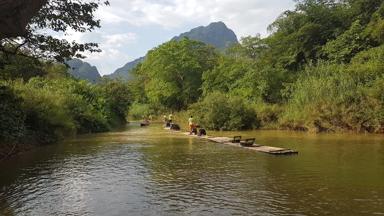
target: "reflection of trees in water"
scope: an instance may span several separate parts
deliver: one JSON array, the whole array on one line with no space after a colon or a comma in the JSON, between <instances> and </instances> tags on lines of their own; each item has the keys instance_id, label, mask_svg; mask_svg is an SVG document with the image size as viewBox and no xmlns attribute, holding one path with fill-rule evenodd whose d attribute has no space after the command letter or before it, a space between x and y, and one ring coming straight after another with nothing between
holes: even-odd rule
<instances>
[{"instance_id":1,"label":"reflection of trees in water","mask_svg":"<svg viewBox=\"0 0 384 216\"><path fill-rule=\"evenodd\" d=\"M0 162L4 161L6 159L12 155L12 154L16 153L16 149L17 145L15 144L8 144L0 143Z\"/></svg>"},{"instance_id":2,"label":"reflection of trees in water","mask_svg":"<svg viewBox=\"0 0 384 216\"><path fill-rule=\"evenodd\" d=\"M8 203L5 197L4 198L0 192L0 215L5 216L12 216L16 215L14 211Z\"/></svg>"},{"instance_id":3,"label":"reflection of trees in water","mask_svg":"<svg viewBox=\"0 0 384 216\"><path fill-rule=\"evenodd\" d=\"M380 212L383 205L373 205L382 202L383 189L374 188L384 184L374 181L384 174L380 170L380 165L373 160L361 160L364 158L377 157L382 145L375 145L368 148L360 149L361 145L350 146L352 140L332 137L315 137L299 134L270 134L266 132L255 134L243 132L245 137L257 137L262 144L277 145L298 149L301 153L297 156L279 157L262 154L192 139L184 138L163 138L157 140L158 144L138 150L143 153L144 165L149 173L149 181L151 185L147 187L149 193L157 194L152 202L168 205L174 203L181 208L188 210L192 207L217 209L225 205L230 213L262 213L273 215L317 215L337 213L339 215L356 215L368 206L370 212ZM368 184L366 190L362 186L364 182ZM358 173L366 174L359 177Z\"/></svg>"},{"instance_id":4,"label":"reflection of trees in water","mask_svg":"<svg viewBox=\"0 0 384 216\"><path fill-rule=\"evenodd\" d=\"M57 176L64 169L73 173L64 176L69 180L60 185L81 186L75 173L87 173L87 167L94 165L107 163L115 169L112 173L98 168L93 174L98 179L119 173L120 179L108 179L101 185L107 189L109 184L116 181L118 187L112 187L116 199L121 200L138 199L129 202L131 206L140 203L156 206L157 212L197 214L208 211L210 215L321 215L335 213L339 215L356 215L364 209L368 212L383 212L383 182L378 182L384 175L382 171L383 146L381 142L371 146L357 145L368 141L364 140L354 143L350 139L306 138L300 135L290 137L285 134L280 136L266 132L255 134L243 132L244 136L255 137L263 144L293 147L290 143L296 143L300 154L293 157L277 157L176 135L165 135L164 131L149 134L144 129L142 134L136 135L129 134L129 139L134 139L134 144L125 145L104 143L123 141L126 137L103 136L86 139L78 139L65 145L60 145L38 149L35 153L27 154L15 161L6 161L10 165L0 164L0 190L7 190L0 194L0 215L15 215L21 205L25 205L24 198L28 189L55 188L48 184L42 185L35 184L31 179L52 179L51 175ZM56 191L51 192L53 199L49 198L45 206L62 202L62 197L72 198L69 193L78 191L78 187L69 187L66 194L57 197ZM86 206L79 205L75 212L85 211ZM87 197L78 197L79 199L89 201ZM117 188L122 193L115 193ZM85 185L82 190L87 191Z\"/></svg>"},{"instance_id":5,"label":"reflection of trees in water","mask_svg":"<svg viewBox=\"0 0 384 216\"><path fill-rule=\"evenodd\" d=\"M18 210L30 205L39 200L45 200L42 207L47 207L53 203L60 203L64 204L64 201L70 203L74 200L63 200L67 197L73 198L71 192L75 191L74 194L78 194L82 182L76 182L79 178L75 173L86 173L89 163L92 163L93 158L107 150L112 148L108 145L101 145L106 142L95 139L88 139L82 140L80 139L75 141L64 144L60 144L41 147L14 157L7 160L0 164L0 215L14 215L11 210ZM62 190L61 194L56 196L56 190ZM79 210L72 207L69 211ZM48 193L52 197L47 197ZM13 209L8 206L13 206Z\"/></svg>"},{"instance_id":6,"label":"reflection of trees in water","mask_svg":"<svg viewBox=\"0 0 384 216\"><path fill-rule=\"evenodd\" d=\"M264 193L252 194L248 199L259 199L263 200L263 196L269 196L276 213L280 212L285 215L359 215L372 214L376 212L383 212L383 202L384 186L383 182L384 172L380 173L381 167L378 163L378 156L382 158L383 153L379 151L380 145L377 140L370 140L368 136L350 135L335 135L325 134L317 136L299 133L277 132L243 132L247 136L257 137L261 143L269 145L279 145L299 150L299 156L278 157L265 155L255 155L266 159L263 161L264 173L259 173L266 179L263 181L265 189ZM248 189L253 192L259 185L249 185ZM252 177L251 173L245 175ZM360 145L365 142L368 145Z\"/></svg>"},{"instance_id":7,"label":"reflection of trees in water","mask_svg":"<svg viewBox=\"0 0 384 216\"><path fill-rule=\"evenodd\" d=\"M267 179L264 170L265 158L256 156L254 152L250 152L235 148L225 146L195 139L171 138L159 140L159 145L154 145L150 148L146 148L142 149L145 161L145 165L150 173L150 179L151 185L149 193L157 194L153 202L168 205L175 202L177 207L187 209L187 213L195 213L193 208L212 211L217 214L253 213L268 202L264 193Z\"/></svg>"}]
</instances>

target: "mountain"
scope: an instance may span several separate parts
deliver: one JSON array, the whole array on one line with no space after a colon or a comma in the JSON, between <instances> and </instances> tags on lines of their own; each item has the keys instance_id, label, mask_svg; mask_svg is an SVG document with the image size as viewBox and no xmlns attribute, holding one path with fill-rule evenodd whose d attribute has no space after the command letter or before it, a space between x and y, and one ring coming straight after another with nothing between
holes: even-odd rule
<instances>
[{"instance_id":1,"label":"mountain","mask_svg":"<svg viewBox=\"0 0 384 216\"><path fill-rule=\"evenodd\" d=\"M101 78L100 73L99 75L98 69L94 66L90 65L90 64L79 59L74 59L66 61L66 63L69 67L68 72L73 76L76 78L84 80L87 80L93 83L94 83L98 82Z\"/></svg>"},{"instance_id":2,"label":"mountain","mask_svg":"<svg viewBox=\"0 0 384 216\"><path fill-rule=\"evenodd\" d=\"M223 50L228 47L232 44L238 43L237 35L222 22L215 22L205 26L201 26L193 29L188 32L183 33L171 39L173 40L180 40L187 36L190 39L200 41L213 46L220 50ZM129 62L125 65L106 77L114 79L115 78L130 79L131 77L130 71L140 62L144 61L145 57L141 57L131 62Z\"/></svg>"},{"instance_id":3,"label":"mountain","mask_svg":"<svg viewBox=\"0 0 384 216\"><path fill-rule=\"evenodd\" d=\"M201 26L193 29L188 32L180 34L180 35L173 38L172 40L180 40L185 37L189 38L190 39L200 41L213 46L219 49L224 49L228 47L232 44L238 43L237 35L222 22L214 22L205 27Z\"/></svg>"},{"instance_id":4,"label":"mountain","mask_svg":"<svg viewBox=\"0 0 384 216\"><path fill-rule=\"evenodd\" d=\"M122 67L118 69L113 73L109 75L106 75L105 77L113 79L119 79L119 78L127 80L131 79L132 74L128 72L130 71L140 63L144 61L145 57L140 57L140 58L133 60L135 61L129 62Z\"/></svg>"}]
</instances>

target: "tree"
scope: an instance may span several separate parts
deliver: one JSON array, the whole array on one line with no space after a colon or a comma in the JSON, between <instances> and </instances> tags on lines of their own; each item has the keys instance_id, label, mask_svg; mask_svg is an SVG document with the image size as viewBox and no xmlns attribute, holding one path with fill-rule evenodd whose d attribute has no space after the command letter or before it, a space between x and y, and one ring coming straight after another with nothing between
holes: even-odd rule
<instances>
[{"instance_id":1,"label":"tree","mask_svg":"<svg viewBox=\"0 0 384 216\"><path fill-rule=\"evenodd\" d=\"M327 43L323 48L324 53L328 59L337 63L347 63L358 53L371 47L373 43L369 40L370 39L361 33L365 30L358 20L357 21L353 23L350 29L346 31L334 40Z\"/></svg>"},{"instance_id":2,"label":"tree","mask_svg":"<svg viewBox=\"0 0 384 216\"><path fill-rule=\"evenodd\" d=\"M235 57L244 57L254 59L258 59L267 49L268 51L268 46L265 42L261 37L259 33L255 36L248 36L241 38L241 43L237 44L235 44L226 50L226 54Z\"/></svg>"},{"instance_id":3,"label":"tree","mask_svg":"<svg viewBox=\"0 0 384 216\"><path fill-rule=\"evenodd\" d=\"M0 39L8 37L13 37L22 36L27 33L26 28L27 25L30 21L47 1L48 0L0 0Z\"/></svg>"},{"instance_id":4,"label":"tree","mask_svg":"<svg viewBox=\"0 0 384 216\"><path fill-rule=\"evenodd\" d=\"M33 77L46 75L46 72L44 71L43 64L41 64L37 61L34 59L23 56L17 55L6 56L0 52L0 79L5 80L13 80L21 78L26 81Z\"/></svg>"},{"instance_id":5,"label":"tree","mask_svg":"<svg viewBox=\"0 0 384 216\"><path fill-rule=\"evenodd\" d=\"M85 51L94 52L100 51L96 43L79 43L74 41L70 42L66 40L57 38L46 33L52 31L59 34L67 32L70 29L76 32L82 32L91 31L100 26L100 20L95 19L94 13L101 4L109 5L109 1L94 0L90 1L80 0L48 0L39 11L37 15L33 17L26 28L25 33L18 37L8 37L0 40L0 51L6 54L17 55L25 55L37 58L52 59L61 62L68 58L76 57L80 58L84 57L80 53Z\"/></svg>"},{"instance_id":6,"label":"tree","mask_svg":"<svg viewBox=\"0 0 384 216\"><path fill-rule=\"evenodd\" d=\"M118 80L103 80L99 85L98 83L98 88L100 88L103 95L108 105L108 120L111 125L116 126L126 123L126 117L128 113L128 109L132 102L132 95L128 83Z\"/></svg>"},{"instance_id":7,"label":"tree","mask_svg":"<svg viewBox=\"0 0 384 216\"><path fill-rule=\"evenodd\" d=\"M217 54L214 48L201 42L190 40L185 38L180 41L171 41L160 46L149 52L146 59L140 68L139 76L144 77L144 85L149 101L154 104L158 104L174 110L180 110L197 101L200 97L202 93L201 87L202 81L202 75L204 71L211 70L216 63L217 58Z\"/></svg>"},{"instance_id":8,"label":"tree","mask_svg":"<svg viewBox=\"0 0 384 216\"><path fill-rule=\"evenodd\" d=\"M318 59L321 48L328 41L334 39L344 31L348 29L351 23L348 6L335 0L299 0L294 11L286 11L273 23L268 28L273 34L265 40L270 48L271 56L277 56L275 62L285 68L293 71L301 69L304 64Z\"/></svg>"},{"instance_id":9,"label":"tree","mask_svg":"<svg viewBox=\"0 0 384 216\"><path fill-rule=\"evenodd\" d=\"M250 129L259 127L259 121L256 114L254 110L248 106L242 98L236 97L231 97L225 94L218 92L213 92L208 95L202 100L195 104L191 105L191 112L201 124L208 129L217 130L239 130Z\"/></svg>"},{"instance_id":10,"label":"tree","mask_svg":"<svg viewBox=\"0 0 384 216\"><path fill-rule=\"evenodd\" d=\"M18 138L21 137L25 130L24 123L25 118L25 114L22 109L22 104L21 106L22 100L15 93L11 88L3 83L0 83L0 96L1 100L0 107L0 122L1 120L0 128L0 147L2 147L1 145L7 143L18 141ZM0 157L1 159L1 154Z\"/></svg>"}]
</instances>

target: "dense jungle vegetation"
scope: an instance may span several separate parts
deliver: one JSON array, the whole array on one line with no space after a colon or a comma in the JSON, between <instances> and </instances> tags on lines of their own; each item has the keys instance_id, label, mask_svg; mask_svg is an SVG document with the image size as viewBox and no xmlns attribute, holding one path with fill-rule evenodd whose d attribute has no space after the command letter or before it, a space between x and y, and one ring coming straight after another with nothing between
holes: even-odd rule
<instances>
[{"instance_id":1,"label":"dense jungle vegetation","mask_svg":"<svg viewBox=\"0 0 384 216\"><path fill-rule=\"evenodd\" d=\"M96 84L72 78L68 73L68 68L62 64L36 61L22 56L16 56L12 65L6 65L0 71L2 76L0 82L0 96L1 100L0 107L0 158L17 151L29 148L33 145L42 145L56 142L65 137L85 133L104 132L125 124L127 112L131 102L131 95L128 83L116 80L104 80Z\"/></svg>"},{"instance_id":2,"label":"dense jungle vegetation","mask_svg":"<svg viewBox=\"0 0 384 216\"><path fill-rule=\"evenodd\" d=\"M100 51L97 44L71 42L51 36L41 30L64 33L69 29L79 32L91 31L100 26L99 20L95 19L94 13L101 4L108 4L108 1L73 1L49 0L27 27L27 35L14 38L5 38L0 40L0 153L0 160L8 155L32 146L48 144L56 142L64 137L77 134L107 131L126 123L127 111L131 103L131 94L127 83L116 80L104 80L95 85L85 81L76 80L69 75L68 69L62 62L73 57L81 57L81 51L96 52Z\"/></svg>"},{"instance_id":3,"label":"dense jungle vegetation","mask_svg":"<svg viewBox=\"0 0 384 216\"><path fill-rule=\"evenodd\" d=\"M151 114L161 114L166 111L179 113L180 120L185 121L188 115L194 115L198 123L209 129L235 130L257 128L290 129L317 132L349 131L377 133L384 133L384 0L299 0L295 9L284 13L269 26L270 35L262 39L259 35L242 38L241 43L230 48L223 52L218 51L207 45L186 38L180 41L170 41L150 51L145 61L134 69L135 78L130 84L134 101L131 112L132 116L139 116Z\"/></svg>"},{"instance_id":4,"label":"dense jungle vegetation","mask_svg":"<svg viewBox=\"0 0 384 216\"><path fill-rule=\"evenodd\" d=\"M145 60L133 70L134 79L129 81L107 80L94 84L74 79L68 75L67 68L62 63L68 58L81 57L81 51L98 52L97 44L91 43L81 44L60 39L41 33L41 29L49 29L55 32L65 32L69 29L80 32L91 31L101 26L93 14L100 4L109 4L101 1L78 2L50 0L28 27L26 36L2 39L0 45L0 141L2 152L29 144L45 144L54 142L69 134L107 131L114 127L126 122L128 110L131 116L137 118L150 115L161 115L172 112L177 113L180 121L186 121L188 115L193 115L198 123L207 129L224 130L233 130L263 128L274 129L289 129L318 132L346 131L384 133L384 0L299 0L294 10L284 12L278 19L269 26L270 35L262 39L259 35L242 38L241 43L220 51L206 44L186 38L179 41L172 40L149 51Z\"/></svg>"}]
</instances>

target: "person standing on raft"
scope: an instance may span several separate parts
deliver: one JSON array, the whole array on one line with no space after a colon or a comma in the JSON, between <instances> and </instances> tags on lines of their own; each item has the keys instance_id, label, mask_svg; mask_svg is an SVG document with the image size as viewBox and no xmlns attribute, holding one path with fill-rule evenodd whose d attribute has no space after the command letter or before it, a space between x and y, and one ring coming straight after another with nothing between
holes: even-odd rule
<instances>
[{"instance_id":1,"label":"person standing on raft","mask_svg":"<svg viewBox=\"0 0 384 216\"><path fill-rule=\"evenodd\" d=\"M172 124L173 116L171 113L168 118L170 124L171 122Z\"/></svg>"},{"instance_id":2,"label":"person standing on raft","mask_svg":"<svg viewBox=\"0 0 384 216\"><path fill-rule=\"evenodd\" d=\"M194 128L193 117L194 116L190 116L190 119L189 117L188 121L190 132L191 135L192 133Z\"/></svg>"}]
</instances>

